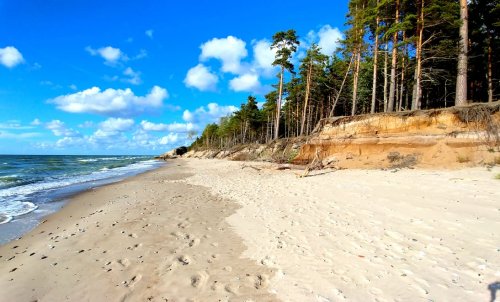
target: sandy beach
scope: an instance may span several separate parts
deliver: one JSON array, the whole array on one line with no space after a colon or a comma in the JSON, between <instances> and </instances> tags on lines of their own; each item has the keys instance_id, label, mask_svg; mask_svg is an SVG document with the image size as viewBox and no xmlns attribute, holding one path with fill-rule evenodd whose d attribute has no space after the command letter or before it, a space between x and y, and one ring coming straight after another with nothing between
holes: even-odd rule
<instances>
[{"instance_id":1,"label":"sandy beach","mask_svg":"<svg viewBox=\"0 0 500 302\"><path fill-rule=\"evenodd\" d=\"M277 171L270 163L236 162L221 160L182 159L171 161L167 166L118 183L91 190L74 197L62 210L48 217L35 229L21 238L0 247L0 301L490 301L492 284L500 281L500 181L494 178L500 171L497 166L490 171L483 167L454 170L332 170L314 171L309 177L299 178L296 170Z\"/></svg>"}]
</instances>

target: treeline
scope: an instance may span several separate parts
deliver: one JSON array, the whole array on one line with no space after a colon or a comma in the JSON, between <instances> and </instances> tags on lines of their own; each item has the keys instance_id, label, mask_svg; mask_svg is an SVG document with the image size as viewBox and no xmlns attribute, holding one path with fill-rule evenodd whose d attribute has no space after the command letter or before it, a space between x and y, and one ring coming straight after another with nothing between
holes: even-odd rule
<instances>
[{"instance_id":1,"label":"treeline","mask_svg":"<svg viewBox=\"0 0 500 302\"><path fill-rule=\"evenodd\" d=\"M274 34L272 48L277 51L273 65L279 67L278 80L273 90L265 96L266 103L259 110L255 98L250 96L237 112L222 119L219 124L209 124L192 146L220 147L225 148L239 143L256 142L262 143L281 137L293 137L309 134L321 119L336 116L437 108L466 104L470 102L491 102L497 99L499 82L500 2L496 0L411 0L350 0L345 37L337 51L329 56L323 54L317 44L311 45L297 67L293 65L291 59L300 44L294 29Z\"/></svg>"}]
</instances>

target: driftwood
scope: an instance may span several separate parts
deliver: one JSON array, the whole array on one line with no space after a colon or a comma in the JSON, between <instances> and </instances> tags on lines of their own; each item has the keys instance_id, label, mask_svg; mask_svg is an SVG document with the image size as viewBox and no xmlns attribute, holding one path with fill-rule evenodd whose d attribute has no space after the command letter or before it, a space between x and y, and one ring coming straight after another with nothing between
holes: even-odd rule
<instances>
[{"instance_id":1,"label":"driftwood","mask_svg":"<svg viewBox=\"0 0 500 302\"><path fill-rule=\"evenodd\" d=\"M242 165L241 169L247 168L251 168L257 171L261 171L263 169L259 168L249 165Z\"/></svg>"},{"instance_id":2,"label":"driftwood","mask_svg":"<svg viewBox=\"0 0 500 302\"><path fill-rule=\"evenodd\" d=\"M324 168L322 161L319 156L320 151L318 147L316 150L315 156L312 162L306 166L306 168L303 174L301 175L296 175L300 178L306 177L309 175L310 171L316 170L320 170Z\"/></svg>"}]
</instances>

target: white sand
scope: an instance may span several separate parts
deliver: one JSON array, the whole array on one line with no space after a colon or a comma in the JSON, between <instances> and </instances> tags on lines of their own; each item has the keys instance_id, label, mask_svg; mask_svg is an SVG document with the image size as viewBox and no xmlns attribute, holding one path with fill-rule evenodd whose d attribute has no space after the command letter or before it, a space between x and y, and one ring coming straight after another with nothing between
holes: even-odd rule
<instances>
[{"instance_id":1,"label":"white sand","mask_svg":"<svg viewBox=\"0 0 500 302\"><path fill-rule=\"evenodd\" d=\"M453 171L407 170L396 171L362 170L325 171L312 173L311 177L297 178L294 171L256 170L242 166L267 167L271 164L190 159L187 164L197 173L187 179L189 183L208 187L214 193L238 202L242 207L227 220L248 248L242 255L277 270L268 289L285 301L490 301L489 284L500 281L500 181L493 178L500 170L487 171L485 167Z\"/></svg>"}]
</instances>

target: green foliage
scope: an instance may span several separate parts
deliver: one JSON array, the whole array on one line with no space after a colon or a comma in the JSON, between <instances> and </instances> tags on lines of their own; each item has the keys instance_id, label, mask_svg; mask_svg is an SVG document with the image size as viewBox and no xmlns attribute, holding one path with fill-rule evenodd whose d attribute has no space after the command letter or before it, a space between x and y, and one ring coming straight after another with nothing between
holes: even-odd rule
<instances>
[{"instance_id":1,"label":"green foliage","mask_svg":"<svg viewBox=\"0 0 500 302\"><path fill-rule=\"evenodd\" d=\"M290 61L291 56L297 49L297 48L300 43L296 34L295 30L291 29L287 31L281 31L274 34L272 38L273 42L271 46L272 49L276 49L276 56L275 61L271 64L274 66L280 66L284 69L287 70L293 74L295 73L293 64Z\"/></svg>"},{"instance_id":2,"label":"green foliage","mask_svg":"<svg viewBox=\"0 0 500 302\"><path fill-rule=\"evenodd\" d=\"M317 44L312 44L300 60L298 68L294 66L292 58L299 45L299 38L293 29L277 32L272 37L272 49L277 51L273 65L280 67L280 76L287 71L293 75L284 81L282 95L278 95L279 85L275 85L265 97L263 106L259 110L256 97L249 96L236 112L229 116L222 118L218 124L210 124L194 142L192 147L203 148L228 148L240 143L269 142L274 137L292 137L300 135L301 117L305 116L305 134L310 133L321 119L334 115L349 115L352 106L353 84L353 67L350 63L354 53L361 53L358 78L356 114L370 113L372 93L374 54L377 50L376 112L383 111L385 49L391 50L394 46L397 51L396 78L396 100L404 110L409 108L414 96L416 61L416 47L419 40L419 29L423 28L422 34L421 109L446 107L452 104L454 99L459 39L460 15L459 2L455 0L349 0L346 27L340 50L330 56L324 55ZM469 14L469 39L468 98L474 101L486 101L488 97L488 61L494 67L491 72L493 99L499 99L499 70L500 56L498 51L500 44L500 5L498 0L472 0L468 2ZM310 86L307 107L305 101L308 78L310 76ZM399 3L399 19L395 19L396 1ZM378 37L378 48L374 47L375 37ZM466 162L468 158L460 157L458 161ZM281 107L277 108L277 99L281 100ZM420 17L423 3L423 21ZM388 56L390 70L391 52ZM394 33L397 39L393 43ZM274 128L279 123L279 129ZM345 78L345 85L341 88Z\"/></svg>"}]
</instances>

